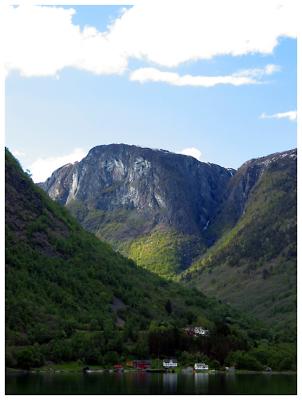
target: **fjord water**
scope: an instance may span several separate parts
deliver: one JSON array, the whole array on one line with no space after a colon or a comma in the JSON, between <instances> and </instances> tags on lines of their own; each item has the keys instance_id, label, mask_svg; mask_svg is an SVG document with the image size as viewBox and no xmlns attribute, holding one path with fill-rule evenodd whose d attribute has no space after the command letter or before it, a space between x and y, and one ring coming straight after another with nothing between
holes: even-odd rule
<instances>
[{"instance_id":1,"label":"fjord water","mask_svg":"<svg viewBox=\"0 0 302 400\"><path fill-rule=\"evenodd\" d=\"M91 374L71 373L38 373L10 374L6 376L6 394L109 394L231 394L296 394L296 374L209 374L205 373L191 374L186 373L170 374L137 372L119 373L112 373L104 372Z\"/></svg>"}]
</instances>

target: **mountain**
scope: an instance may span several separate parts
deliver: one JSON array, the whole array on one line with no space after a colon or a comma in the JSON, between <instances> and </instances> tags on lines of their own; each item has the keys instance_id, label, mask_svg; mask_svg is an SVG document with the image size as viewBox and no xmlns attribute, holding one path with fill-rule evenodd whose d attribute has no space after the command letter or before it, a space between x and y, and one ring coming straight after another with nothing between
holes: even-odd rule
<instances>
[{"instance_id":1,"label":"mountain","mask_svg":"<svg viewBox=\"0 0 302 400\"><path fill-rule=\"evenodd\" d=\"M227 185L235 171L213 164L200 162L192 157L172 153L162 150L155 150L120 144L93 147L82 161L66 165L56 170L46 182L40 185L52 199L67 207L84 228L94 233L100 238L110 242L115 248L133 259L141 265L166 277L174 276L190 265L194 259L208 247L208 241L204 234L210 220L214 218L223 198Z\"/></svg>"},{"instance_id":2,"label":"mountain","mask_svg":"<svg viewBox=\"0 0 302 400\"><path fill-rule=\"evenodd\" d=\"M136 266L134 262L113 251L109 245L102 242L86 231L71 217L66 209L51 200L29 177L6 149L5 162L6 272L5 276L6 326L6 366L26 369L47 364L67 362L78 360L85 364L107 366L133 358L166 357L177 356L182 365L187 365L196 359L203 359L213 368L225 364L243 368L259 370L268 365L275 370L296 369L296 348L294 342L290 343L288 337L281 338L256 319L239 312L223 302L207 297L195 288L187 288L178 283L165 280L150 272ZM210 332L207 337L196 338L187 336L183 329L189 325L206 327Z\"/></svg>"},{"instance_id":3,"label":"mountain","mask_svg":"<svg viewBox=\"0 0 302 400\"><path fill-rule=\"evenodd\" d=\"M247 161L237 171L206 163L202 163L191 157L176 154L161 150L154 150L125 145L110 145L94 147L81 162L66 165L55 171L49 179L41 185L53 199L66 206L86 229L112 244L114 248L146 268L166 278L176 279L230 303L273 325L278 333L289 335L293 339L296 334L296 172L296 149Z\"/></svg>"},{"instance_id":4,"label":"mountain","mask_svg":"<svg viewBox=\"0 0 302 400\"><path fill-rule=\"evenodd\" d=\"M209 295L214 295L265 321L274 327L275 332L292 340L296 338L296 289L297 258L296 254L297 204L297 150L292 150L245 162L229 182L225 197L217 214L208 227L209 235L216 238L215 244L182 275L182 281L199 288Z\"/></svg>"},{"instance_id":5,"label":"mountain","mask_svg":"<svg viewBox=\"0 0 302 400\"><path fill-rule=\"evenodd\" d=\"M136 266L134 262L113 251L109 245L102 242L81 227L65 208L51 200L22 170L15 158L6 149L5 160L6 195L5 200L6 233L6 366L13 367L29 368L49 363L77 360L90 364L109 365L134 357L140 358L172 356L187 357L202 351L206 360L223 363L228 356L237 351L248 351L254 348L261 339L272 337L256 319L249 319L228 306L207 297L195 289L186 288L177 283L164 280L152 273ZM192 324L206 326L212 332L208 338L190 339L184 334L184 328Z\"/></svg>"}]
</instances>

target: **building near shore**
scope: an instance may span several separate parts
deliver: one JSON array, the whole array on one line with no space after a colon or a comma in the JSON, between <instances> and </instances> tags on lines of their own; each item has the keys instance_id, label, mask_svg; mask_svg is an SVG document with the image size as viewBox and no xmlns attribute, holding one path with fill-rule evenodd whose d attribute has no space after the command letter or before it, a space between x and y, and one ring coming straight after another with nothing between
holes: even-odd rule
<instances>
[{"instance_id":1,"label":"building near shore","mask_svg":"<svg viewBox=\"0 0 302 400\"><path fill-rule=\"evenodd\" d=\"M163 367L166 368L175 368L179 365L178 364L176 359L164 359L163 362Z\"/></svg>"},{"instance_id":2,"label":"building near shore","mask_svg":"<svg viewBox=\"0 0 302 400\"><path fill-rule=\"evenodd\" d=\"M151 360L134 360L132 365L133 367L138 369L143 370L151 368Z\"/></svg>"},{"instance_id":3,"label":"building near shore","mask_svg":"<svg viewBox=\"0 0 302 400\"><path fill-rule=\"evenodd\" d=\"M204 363L195 363L194 366L194 370L197 371L205 371L209 369L208 365Z\"/></svg>"}]
</instances>

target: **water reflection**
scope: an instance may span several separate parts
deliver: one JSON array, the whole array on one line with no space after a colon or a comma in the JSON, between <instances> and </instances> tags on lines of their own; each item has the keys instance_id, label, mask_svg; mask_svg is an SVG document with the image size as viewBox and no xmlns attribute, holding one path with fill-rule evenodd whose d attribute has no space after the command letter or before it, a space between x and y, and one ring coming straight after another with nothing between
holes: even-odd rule
<instances>
[{"instance_id":1,"label":"water reflection","mask_svg":"<svg viewBox=\"0 0 302 400\"><path fill-rule=\"evenodd\" d=\"M207 373L194 373L194 383L195 393L197 394L201 394L208 393L209 374Z\"/></svg>"},{"instance_id":2,"label":"water reflection","mask_svg":"<svg viewBox=\"0 0 302 400\"><path fill-rule=\"evenodd\" d=\"M149 373L145 372L113 373L104 373L100 374L74 374L70 373L54 374L15 374L6 376L6 394L109 394L230 394L296 394L296 389L297 375L267 375L259 374L249 375L245 374L241 375L230 374L186 373Z\"/></svg>"},{"instance_id":3,"label":"water reflection","mask_svg":"<svg viewBox=\"0 0 302 400\"><path fill-rule=\"evenodd\" d=\"M178 374L174 373L166 373L164 374L163 375L163 384L164 392L167 393L177 393L177 382Z\"/></svg>"}]
</instances>

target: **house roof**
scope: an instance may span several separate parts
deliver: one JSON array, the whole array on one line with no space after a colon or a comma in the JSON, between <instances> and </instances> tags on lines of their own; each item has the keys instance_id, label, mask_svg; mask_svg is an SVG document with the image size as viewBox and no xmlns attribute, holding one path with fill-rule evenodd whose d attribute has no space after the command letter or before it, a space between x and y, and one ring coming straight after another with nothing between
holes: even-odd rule
<instances>
[{"instance_id":1,"label":"house roof","mask_svg":"<svg viewBox=\"0 0 302 400\"><path fill-rule=\"evenodd\" d=\"M133 360L133 362L140 363L151 363L151 360Z\"/></svg>"}]
</instances>

